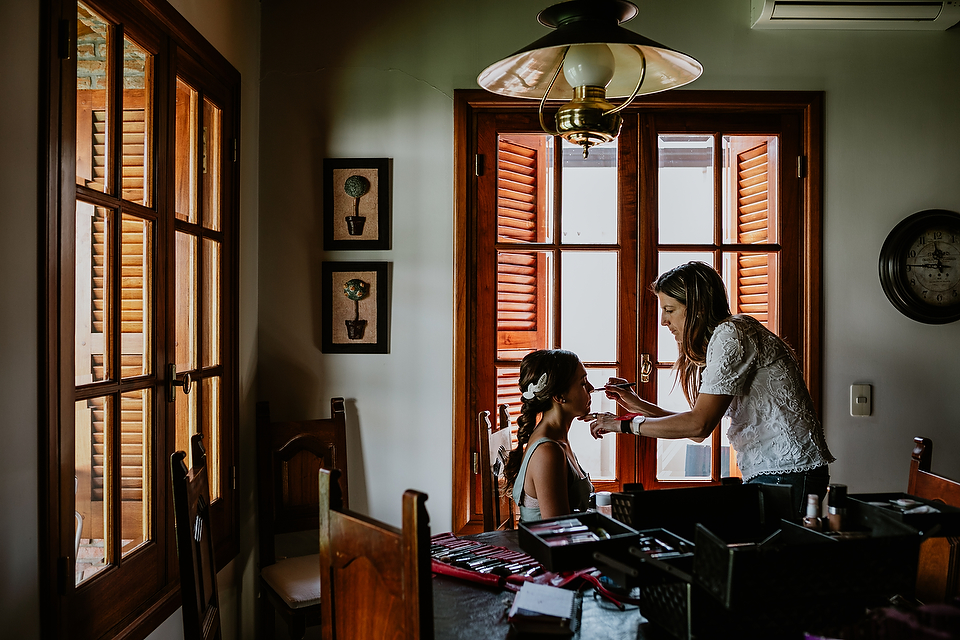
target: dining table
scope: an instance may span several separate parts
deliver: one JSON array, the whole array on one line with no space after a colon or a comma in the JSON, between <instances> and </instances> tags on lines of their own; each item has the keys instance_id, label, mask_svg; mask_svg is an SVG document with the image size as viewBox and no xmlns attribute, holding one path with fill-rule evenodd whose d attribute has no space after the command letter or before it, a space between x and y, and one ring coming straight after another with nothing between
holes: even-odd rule
<instances>
[{"instance_id":1,"label":"dining table","mask_svg":"<svg viewBox=\"0 0 960 640\"><path fill-rule=\"evenodd\" d=\"M436 640L499 640L520 638L508 622L507 614L515 595L514 591L486 586L460 578L435 573L433 580L434 636ZM572 638L576 640L652 640L666 637L662 630L650 624L641 614L637 605L624 604L622 610L615 604L599 595L596 589L588 586L582 589L582 608L579 625ZM478 542L521 552L516 530L485 532L464 537Z\"/></svg>"}]
</instances>

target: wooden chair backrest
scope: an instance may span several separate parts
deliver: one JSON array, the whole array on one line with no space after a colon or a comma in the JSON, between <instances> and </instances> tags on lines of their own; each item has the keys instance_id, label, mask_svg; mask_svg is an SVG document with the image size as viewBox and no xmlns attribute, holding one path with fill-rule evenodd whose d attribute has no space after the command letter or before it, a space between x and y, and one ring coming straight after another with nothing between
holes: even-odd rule
<instances>
[{"instance_id":1,"label":"wooden chair backrest","mask_svg":"<svg viewBox=\"0 0 960 640\"><path fill-rule=\"evenodd\" d=\"M483 514L483 527L485 531L514 528L513 500L503 491L503 470L512 447L509 426L509 416L506 405L499 405L500 428L495 430L490 418L490 411L482 411L478 415L479 471L481 475L481 498Z\"/></svg>"},{"instance_id":2,"label":"wooden chair backrest","mask_svg":"<svg viewBox=\"0 0 960 640\"><path fill-rule=\"evenodd\" d=\"M205 452L202 446L202 434L196 434L191 439L194 467L188 470L185 463L186 453L180 450L171 455L171 469L177 545L179 562L182 604L182 614L185 640L217 640L221 639L220 616L216 567L210 513L210 501Z\"/></svg>"},{"instance_id":3,"label":"wooden chair backrest","mask_svg":"<svg viewBox=\"0 0 960 640\"><path fill-rule=\"evenodd\" d=\"M334 507L348 506L345 411L343 397L331 398L331 418L297 421L271 422L269 402L258 402L256 407L260 567L269 566L276 561L274 541L276 534L304 531L316 531L319 525L319 501L317 477L320 468L340 470L339 483L335 483L333 493Z\"/></svg>"},{"instance_id":4,"label":"wooden chair backrest","mask_svg":"<svg viewBox=\"0 0 960 640\"><path fill-rule=\"evenodd\" d=\"M339 511L328 508L332 475L326 468L319 471L320 515L320 560L322 604L321 640L433 640L433 598L432 594L429 519L425 506L426 494L411 490L404 492L402 502L402 531L364 515L345 510Z\"/></svg>"},{"instance_id":5,"label":"wooden chair backrest","mask_svg":"<svg viewBox=\"0 0 960 640\"><path fill-rule=\"evenodd\" d=\"M929 438L916 437L911 459L907 494L930 500L936 500L955 507L960 507L960 482L930 472L932 462L933 444Z\"/></svg>"},{"instance_id":6,"label":"wooden chair backrest","mask_svg":"<svg viewBox=\"0 0 960 640\"><path fill-rule=\"evenodd\" d=\"M918 568L915 598L926 603L947 602L960 595L960 538L950 536L946 537L933 536L925 539L921 544L918 560ZM931 468L933 444L929 438L916 437L911 458L907 494L960 508L960 482L932 473Z\"/></svg>"}]
</instances>

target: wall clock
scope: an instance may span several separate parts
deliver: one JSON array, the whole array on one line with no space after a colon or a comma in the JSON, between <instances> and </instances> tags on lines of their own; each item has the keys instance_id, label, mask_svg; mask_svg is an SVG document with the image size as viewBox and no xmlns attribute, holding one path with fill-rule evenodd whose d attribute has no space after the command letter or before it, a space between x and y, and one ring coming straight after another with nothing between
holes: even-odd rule
<instances>
[{"instance_id":1,"label":"wall clock","mask_svg":"<svg viewBox=\"0 0 960 640\"><path fill-rule=\"evenodd\" d=\"M960 213L938 209L929 209L908 216L893 228L882 245L879 260L880 281L885 294L896 309L912 319L929 324L944 324L960 319Z\"/></svg>"}]
</instances>

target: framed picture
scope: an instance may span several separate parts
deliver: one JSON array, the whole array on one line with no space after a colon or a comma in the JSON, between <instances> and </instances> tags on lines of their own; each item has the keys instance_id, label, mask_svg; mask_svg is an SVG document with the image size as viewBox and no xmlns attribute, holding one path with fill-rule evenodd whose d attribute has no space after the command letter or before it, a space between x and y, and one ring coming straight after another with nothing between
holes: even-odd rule
<instances>
[{"instance_id":1,"label":"framed picture","mask_svg":"<svg viewBox=\"0 0 960 640\"><path fill-rule=\"evenodd\" d=\"M321 352L326 353L388 353L388 348L388 280L388 262L322 262L322 341Z\"/></svg>"},{"instance_id":2,"label":"framed picture","mask_svg":"<svg viewBox=\"0 0 960 640\"><path fill-rule=\"evenodd\" d=\"M390 231L389 218L390 210L389 163L387 158L360 159L350 158L326 158L323 162L324 202L324 250L390 249Z\"/></svg>"}]
</instances>

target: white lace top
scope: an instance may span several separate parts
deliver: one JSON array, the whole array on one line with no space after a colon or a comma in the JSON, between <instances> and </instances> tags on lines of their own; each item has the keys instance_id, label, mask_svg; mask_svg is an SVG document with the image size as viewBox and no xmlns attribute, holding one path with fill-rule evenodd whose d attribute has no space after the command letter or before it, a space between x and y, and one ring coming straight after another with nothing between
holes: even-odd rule
<instances>
[{"instance_id":1,"label":"white lace top","mask_svg":"<svg viewBox=\"0 0 960 640\"><path fill-rule=\"evenodd\" d=\"M827 447L822 426L817 417L799 366L788 345L751 316L735 315L717 326L708 344L705 367L701 376L700 393L734 396L726 414L732 421L726 436L737 454L738 465L745 481L762 474L800 472L812 469L835 460Z\"/></svg>"}]
</instances>

